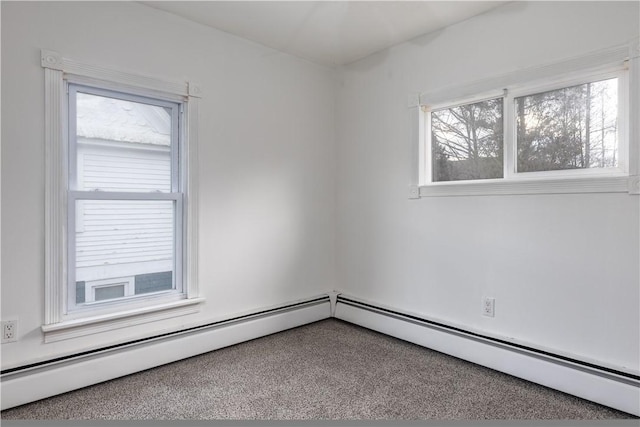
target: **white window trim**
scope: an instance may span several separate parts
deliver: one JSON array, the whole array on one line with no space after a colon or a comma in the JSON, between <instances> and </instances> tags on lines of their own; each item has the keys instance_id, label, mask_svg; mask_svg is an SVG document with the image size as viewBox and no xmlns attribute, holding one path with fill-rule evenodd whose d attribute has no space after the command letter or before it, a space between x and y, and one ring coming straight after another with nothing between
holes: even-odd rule
<instances>
[{"instance_id":1,"label":"white window trim","mask_svg":"<svg viewBox=\"0 0 640 427\"><path fill-rule=\"evenodd\" d=\"M45 315L42 329L45 335L45 342L56 340L52 335L68 337L80 336L97 331L105 331L124 327L122 319L126 317L126 325L133 325L191 313L196 310L184 308L204 301L198 295L198 188L197 184L198 168L198 110L201 91L198 85L186 82L172 82L83 63L65 58L56 52L41 50L41 64L45 72L45 298ZM136 302L116 311L99 311L80 319L74 319L65 313L68 270L67 263L67 217L75 212L68 211L68 151L66 111L66 82L98 86L102 88L144 96L151 96L184 103L182 132L183 152L187 154L181 169L184 195L182 248L183 252L183 294L165 298L154 295L137 298Z\"/></svg>"},{"instance_id":2,"label":"white window trim","mask_svg":"<svg viewBox=\"0 0 640 427\"><path fill-rule=\"evenodd\" d=\"M526 69L456 87L450 87L427 93L410 95L408 104L412 128L411 141L413 148L413 162L411 183L409 187L409 199L436 196L462 196L540 194L595 193L618 193L640 194L640 179L638 172L640 161L640 124L632 118L640 115L640 37L627 44L544 66ZM614 74L620 79L620 117L627 117L621 120L620 139L621 167L602 170L594 169L575 171L563 171L523 173L515 173L515 144L505 144L505 174L503 179L438 182L430 182L431 162L428 147L429 137L426 132L430 115L428 111L501 96L505 96L505 134L514 131L507 102L512 102L515 97L531 93L535 90L550 90L568 86L595 76L610 76ZM624 66L629 70L625 73L620 71Z\"/></svg>"},{"instance_id":3,"label":"white window trim","mask_svg":"<svg viewBox=\"0 0 640 427\"><path fill-rule=\"evenodd\" d=\"M47 343L84 336L147 323L191 314L199 312L196 305L203 302L204 298L192 298L179 300L172 302L165 302L160 305L149 305L120 312L77 319L41 326L44 333L44 342Z\"/></svg>"}]
</instances>

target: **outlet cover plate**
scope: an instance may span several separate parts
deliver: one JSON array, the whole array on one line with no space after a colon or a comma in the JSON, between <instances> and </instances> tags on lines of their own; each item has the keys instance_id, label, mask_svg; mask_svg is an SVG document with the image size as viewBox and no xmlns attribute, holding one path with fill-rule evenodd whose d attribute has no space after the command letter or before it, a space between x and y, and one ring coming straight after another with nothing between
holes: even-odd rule
<instances>
[{"instance_id":1,"label":"outlet cover plate","mask_svg":"<svg viewBox=\"0 0 640 427\"><path fill-rule=\"evenodd\" d=\"M483 299L482 314L485 316L490 317L494 317L495 315L495 298L486 297Z\"/></svg>"},{"instance_id":2,"label":"outlet cover plate","mask_svg":"<svg viewBox=\"0 0 640 427\"><path fill-rule=\"evenodd\" d=\"M1 343L16 342L18 333L17 328L17 320L15 319L3 321L1 323L2 328Z\"/></svg>"}]
</instances>

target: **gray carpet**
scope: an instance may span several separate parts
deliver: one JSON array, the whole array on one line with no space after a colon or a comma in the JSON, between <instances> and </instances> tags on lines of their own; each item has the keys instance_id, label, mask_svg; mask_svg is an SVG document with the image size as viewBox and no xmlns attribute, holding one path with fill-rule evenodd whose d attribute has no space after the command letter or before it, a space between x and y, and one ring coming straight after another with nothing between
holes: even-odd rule
<instances>
[{"instance_id":1,"label":"gray carpet","mask_svg":"<svg viewBox=\"0 0 640 427\"><path fill-rule=\"evenodd\" d=\"M330 319L230 347L1 412L1 419L108 419L115 420L150 419L160 420L211 419L327 419L342 420L357 419L408 420L530 419L594 420L634 418L630 415L362 328L334 319Z\"/></svg>"}]
</instances>

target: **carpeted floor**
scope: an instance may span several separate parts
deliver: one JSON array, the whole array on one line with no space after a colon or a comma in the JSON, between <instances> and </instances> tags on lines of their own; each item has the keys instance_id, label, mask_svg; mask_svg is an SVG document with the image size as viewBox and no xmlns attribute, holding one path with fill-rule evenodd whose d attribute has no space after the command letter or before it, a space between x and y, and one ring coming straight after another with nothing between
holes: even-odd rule
<instances>
[{"instance_id":1,"label":"carpeted floor","mask_svg":"<svg viewBox=\"0 0 640 427\"><path fill-rule=\"evenodd\" d=\"M464 420L475 419L590 419L594 420L634 418L630 415L485 368L421 347L334 319L329 319L199 356L1 412L1 419L111 419L121 420L144 419L166 420L205 419L329 419L339 420L360 419Z\"/></svg>"}]
</instances>

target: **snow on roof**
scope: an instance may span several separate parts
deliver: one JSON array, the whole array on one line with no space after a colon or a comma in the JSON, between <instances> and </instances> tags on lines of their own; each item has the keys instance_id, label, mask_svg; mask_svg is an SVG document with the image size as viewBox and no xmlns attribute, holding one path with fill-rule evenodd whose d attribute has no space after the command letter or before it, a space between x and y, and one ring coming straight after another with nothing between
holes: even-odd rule
<instances>
[{"instance_id":1,"label":"snow on roof","mask_svg":"<svg viewBox=\"0 0 640 427\"><path fill-rule=\"evenodd\" d=\"M171 112L163 107L78 92L77 97L77 135L81 137L116 141L169 146L171 141Z\"/></svg>"}]
</instances>

